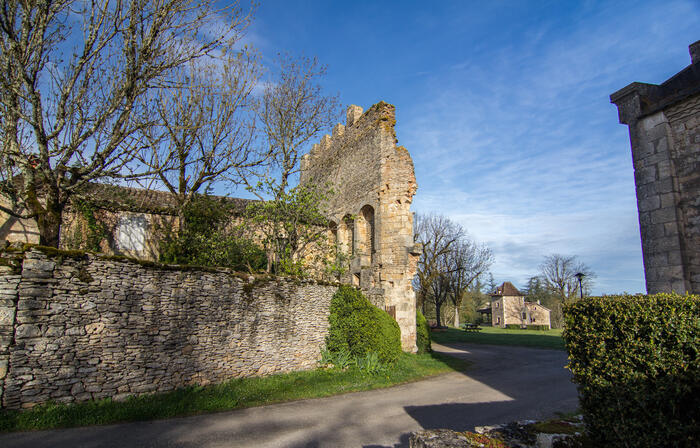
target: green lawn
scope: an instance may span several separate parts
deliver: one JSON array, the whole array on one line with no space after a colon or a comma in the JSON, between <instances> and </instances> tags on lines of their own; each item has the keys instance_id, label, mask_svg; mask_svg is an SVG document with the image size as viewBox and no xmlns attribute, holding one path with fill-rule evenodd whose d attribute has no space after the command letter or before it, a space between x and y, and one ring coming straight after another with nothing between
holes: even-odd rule
<instances>
[{"instance_id":1,"label":"green lawn","mask_svg":"<svg viewBox=\"0 0 700 448\"><path fill-rule=\"evenodd\" d=\"M328 396L351 392L388 387L455 370L463 370L469 365L465 361L435 353L422 355L403 354L394 365L375 375L366 374L356 368L343 370L333 369L321 369L260 377L234 379L222 384L203 387L192 387L171 392L130 398L122 402L108 400L94 401L71 405L46 404L26 411L0 411L0 432L47 429L166 418L229 410L294 400Z\"/></svg>"},{"instance_id":2,"label":"green lawn","mask_svg":"<svg viewBox=\"0 0 700 448\"><path fill-rule=\"evenodd\" d=\"M562 329L556 329L542 331L534 330L506 329L484 326L480 332L467 332L461 329L449 328L443 332L431 332L431 336L434 341L438 343L464 342L484 344L522 346L550 349L565 350L564 342L561 337Z\"/></svg>"}]
</instances>

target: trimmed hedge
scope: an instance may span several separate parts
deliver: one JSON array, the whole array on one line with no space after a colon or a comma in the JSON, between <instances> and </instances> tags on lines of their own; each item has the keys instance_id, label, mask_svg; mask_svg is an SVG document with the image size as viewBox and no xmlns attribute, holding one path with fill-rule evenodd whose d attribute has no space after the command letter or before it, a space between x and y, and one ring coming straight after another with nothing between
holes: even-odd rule
<instances>
[{"instance_id":1,"label":"trimmed hedge","mask_svg":"<svg viewBox=\"0 0 700 448\"><path fill-rule=\"evenodd\" d=\"M564 306L565 328L563 335L569 355L569 368L573 373L588 434L595 446L618 447L700 447L700 296L669 294L658 294L649 296L613 296L590 298Z\"/></svg>"},{"instance_id":2,"label":"trimmed hedge","mask_svg":"<svg viewBox=\"0 0 700 448\"><path fill-rule=\"evenodd\" d=\"M371 304L359 290L345 285L340 287L331 300L329 320L330 324L329 333L326 339L326 348L331 352L336 353L347 351L355 358L364 357L369 353L376 353L382 363L390 363L396 361L401 353L400 329L397 323L390 315Z\"/></svg>"},{"instance_id":3,"label":"trimmed hedge","mask_svg":"<svg viewBox=\"0 0 700 448\"><path fill-rule=\"evenodd\" d=\"M428 323L426 319L419 309L416 313L417 337L416 339L418 352L420 354L426 353L432 351L431 345L430 332L430 328Z\"/></svg>"},{"instance_id":4,"label":"trimmed hedge","mask_svg":"<svg viewBox=\"0 0 700 448\"><path fill-rule=\"evenodd\" d=\"M550 327L546 325L527 325L526 329L529 330L545 331L550 329Z\"/></svg>"},{"instance_id":5,"label":"trimmed hedge","mask_svg":"<svg viewBox=\"0 0 700 448\"><path fill-rule=\"evenodd\" d=\"M506 324L505 327L507 329L522 329L522 325L518 324Z\"/></svg>"}]
</instances>

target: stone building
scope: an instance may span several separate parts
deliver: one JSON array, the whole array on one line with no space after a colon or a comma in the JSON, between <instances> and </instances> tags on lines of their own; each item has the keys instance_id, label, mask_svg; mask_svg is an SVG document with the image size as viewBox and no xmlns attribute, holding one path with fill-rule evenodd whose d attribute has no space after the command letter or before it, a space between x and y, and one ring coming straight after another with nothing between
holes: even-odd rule
<instances>
[{"instance_id":1,"label":"stone building","mask_svg":"<svg viewBox=\"0 0 700 448\"><path fill-rule=\"evenodd\" d=\"M508 325L517 325L521 327L525 327L534 325L551 327L550 320L550 310L538 302L529 302L524 300L524 296L511 282L505 282L491 294L492 299L490 308L490 312L492 321L492 326L504 328Z\"/></svg>"},{"instance_id":2,"label":"stone building","mask_svg":"<svg viewBox=\"0 0 700 448\"><path fill-rule=\"evenodd\" d=\"M339 124L334 127L332 136L326 135L301 160L301 181L330 186L334 194L322 205L329 219L340 250L349 255L350 263L342 281L359 286L375 305L386 310L395 318L401 329L403 350L415 352L416 324L416 303L412 283L421 246L414 243L413 218L410 206L417 187L412 159L405 148L397 145L394 106L381 101L365 112L359 106L350 106L347 111L345 125Z\"/></svg>"},{"instance_id":3,"label":"stone building","mask_svg":"<svg viewBox=\"0 0 700 448\"><path fill-rule=\"evenodd\" d=\"M700 40L689 46L692 64L659 85L635 82L612 94L609 98L618 108L620 122L629 126L647 292L700 293Z\"/></svg>"}]
</instances>

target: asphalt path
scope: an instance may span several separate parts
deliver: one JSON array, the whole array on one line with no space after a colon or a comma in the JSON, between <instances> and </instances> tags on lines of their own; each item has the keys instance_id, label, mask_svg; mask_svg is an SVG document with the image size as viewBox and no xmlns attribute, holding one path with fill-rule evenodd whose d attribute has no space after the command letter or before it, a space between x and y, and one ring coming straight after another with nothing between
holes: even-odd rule
<instances>
[{"instance_id":1,"label":"asphalt path","mask_svg":"<svg viewBox=\"0 0 700 448\"><path fill-rule=\"evenodd\" d=\"M390 388L205 415L155 421L58 430L5 434L0 436L0 446L5 448L24 447L40 448L45 447L248 447L408 447L409 433L422 429L447 428L460 431L473 430L475 426L496 424L523 419L538 419L548 417L557 411L574 411L578 405L576 390L565 367L567 353L560 351L515 347L455 343L442 346L434 344L435 350L472 361L472 365L465 373L453 372L417 382Z\"/></svg>"}]
</instances>

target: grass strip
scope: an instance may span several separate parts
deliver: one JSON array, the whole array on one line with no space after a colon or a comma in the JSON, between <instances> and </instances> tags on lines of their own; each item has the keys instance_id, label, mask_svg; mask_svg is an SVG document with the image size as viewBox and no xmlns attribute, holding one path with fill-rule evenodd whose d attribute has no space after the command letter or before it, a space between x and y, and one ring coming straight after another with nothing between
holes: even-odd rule
<instances>
[{"instance_id":1,"label":"grass strip","mask_svg":"<svg viewBox=\"0 0 700 448\"><path fill-rule=\"evenodd\" d=\"M467 332L463 330L452 328L448 328L444 331L436 332L431 332L431 336L432 340L438 343L446 343L461 342L496 345L523 346L528 347L561 350L565 350L564 342L561 336L561 329L556 329L543 331L537 330L511 329L505 329L494 327L483 327L481 331L477 332Z\"/></svg>"},{"instance_id":2,"label":"grass strip","mask_svg":"<svg viewBox=\"0 0 700 448\"><path fill-rule=\"evenodd\" d=\"M150 420L224 411L295 400L323 397L345 393L389 387L452 371L462 371L469 365L466 361L436 353L420 355L404 354L394 364L375 375L367 374L354 367L345 370L333 369L320 369L267 376L235 379L216 385L190 387L165 393L134 397L118 402L108 399L72 404L62 404L48 403L23 411L8 410L0 411L0 432L38 430Z\"/></svg>"}]
</instances>

